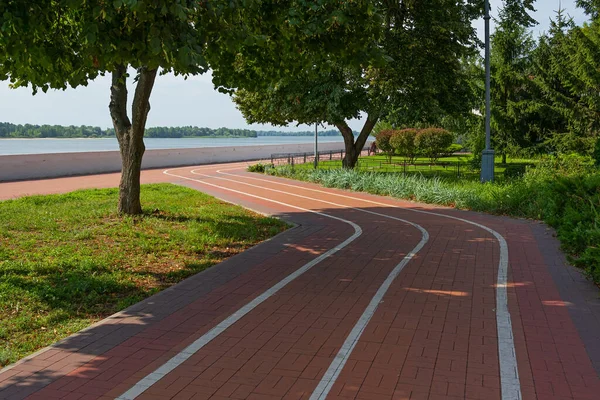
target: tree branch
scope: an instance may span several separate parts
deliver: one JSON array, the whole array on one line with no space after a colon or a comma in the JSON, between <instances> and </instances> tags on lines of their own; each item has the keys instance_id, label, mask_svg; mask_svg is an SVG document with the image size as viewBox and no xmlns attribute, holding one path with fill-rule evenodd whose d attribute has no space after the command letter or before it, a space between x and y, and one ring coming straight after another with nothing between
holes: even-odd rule
<instances>
[{"instance_id":1,"label":"tree branch","mask_svg":"<svg viewBox=\"0 0 600 400\"><path fill-rule=\"evenodd\" d=\"M372 114L368 114L367 119L364 124L358 137L356 140L356 147L358 151L361 151L365 144L367 139L371 133L376 124L379 119L379 116L373 116Z\"/></svg>"},{"instance_id":2,"label":"tree branch","mask_svg":"<svg viewBox=\"0 0 600 400\"><path fill-rule=\"evenodd\" d=\"M110 113L117 136L118 137L119 132L127 131L131 127L131 123L127 114L127 95L128 97L126 81L127 65L118 65L112 73L111 96L109 106Z\"/></svg>"},{"instance_id":3,"label":"tree branch","mask_svg":"<svg viewBox=\"0 0 600 400\"><path fill-rule=\"evenodd\" d=\"M135 130L141 129L143 133L145 128L148 114L150 110L150 104L149 100L157 74L157 69L150 70L143 66L139 71L139 77L136 88L133 101L132 110L133 126Z\"/></svg>"}]
</instances>

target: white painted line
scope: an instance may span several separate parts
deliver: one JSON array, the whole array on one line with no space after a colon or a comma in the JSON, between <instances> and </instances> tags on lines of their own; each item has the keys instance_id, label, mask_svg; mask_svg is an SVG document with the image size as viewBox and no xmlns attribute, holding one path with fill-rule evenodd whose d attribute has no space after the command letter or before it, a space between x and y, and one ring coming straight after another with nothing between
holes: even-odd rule
<instances>
[{"instance_id":1,"label":"white painted line","mask_svg":"<svg viewBox=\"0 0 600 400\"><path fill-rule=\"evenodd\" d=\"M411 259L419 252L429 239L428 231L419 226L423 235L421 240L417 246L393 269L380 287L346 339L336 356L310 397L311 400L324 399L326 398L363 333L386 293L393 282Z\"/></svg>"},{"instance_id":2,"label":"white painted line","mask_svg":"<svg viewBox=\"0 0 600 400\"><path fill-rule=\"evenodd\" d=\"M316 199L293 193L287 192L226 178L214 177L216 179L220 179L261 189L294 196L306 199L315 200L327 204L343 207L404 222L413 226L421 231L422 237L420 241L414 249L404 257L400 263L392 270L386 279L381 285L365 310L353 328L317 386L310 397L311 400L324 399L326 398L363 333L366 327L372 318L386 293L393 282L407 264L423 247L429 239L428 232L418 224L395 217L363 209L345 206L320 199ZM217 171L219 173L226 175L246 178L241 176ZM207 175L197 173L196 170L191 170L192 174L208 177Z\"/></svg>"},{"instance_id":3,"label":"white painted line","mask_svg":"<svg viewBox=\"0 0 600 400\"><path fill-rule=\"evenodd\" d=\"M501 395L503 400L518 400L522 399L518 369L511 318L508 308L507 292L508 272L508 247L505 238L494 230L481 224L461 218L444 214L427 211L405 208L390 204L354 197L332 192L279 182L273 180L229 174L247 179L257 180L300 189L364 202L379 205L396 208L417 213L432 215L456 220L470 224L482 229L492 234L498 241L500 249L500 256L497 275L496 296L496 314L501 385ZM216 172L225 174L222 169Z\"/></svg>"},{"instance_id":4,"label":"white painted line","mask_svg":"<svg viewBox=\"0 0 600 400\"><path fill-rule=\"evenodd\" d=\"M343 242L312 260L282 280L242 307L195 341L156 370L140 380L132 387L116 399L123 400L131 400L136 398L164 376L175 369L212 340L259 305L272 296L288 284L322 261L336 253L358 238L362 233L361 227L350 221L331 215L291 205L240 191L187 177L170 174L168 169L163 172L168 175L201 183L210 186L266 201L271 202L295 209L316 214L347 223L354 228L354 233Z\"/></svg>"},{"instance_id":5,"label":"white painted line","mask_svg":"<svg viewBox=\"0 0 600 400\"><path fill-rule=\"evenodd\" d=\"M412 226L426 233L426 231L419 225L410 221L396 217L364 209L352 207L328 201L322 199L314 198L293 193L265 187L263 186L253 185L249 183L225 178L206 175L198 173L196 168L190 172L195 175L213 178L213 179L222 180L257 188L283 194L314 201L330 205L341 207L345 209L353 210L378 216L402 222ZM233 174L227 174L217 170L217 173L243 178L247 177Z\"/></svg>"}]
</instances>

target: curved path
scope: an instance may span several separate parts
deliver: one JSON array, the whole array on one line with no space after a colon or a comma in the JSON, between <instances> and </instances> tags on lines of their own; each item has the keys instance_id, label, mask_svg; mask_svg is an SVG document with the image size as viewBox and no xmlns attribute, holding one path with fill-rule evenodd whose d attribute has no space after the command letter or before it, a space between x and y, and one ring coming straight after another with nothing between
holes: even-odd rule
<instances>
[{"instance_id":1,"label":"curved path","mask_svg":"<svg viewBox=\"0 0 600 400\"><path fill-rule=\"evenodd\" d=\"M600 391L600 306L597 290L565 263L556 243L543 225L423 205L364 194L323 188L317 185L246 173L244 163L143 172L143 182L170 182L185 185L257 211L284 217L298 226L99 323L0 372L0 398L138 399L283 399L595 399ZM118 174L0 184L0 199L38 193L55 193L87 187L110 187L118 184Z\"/></svg>"}]
</instances>

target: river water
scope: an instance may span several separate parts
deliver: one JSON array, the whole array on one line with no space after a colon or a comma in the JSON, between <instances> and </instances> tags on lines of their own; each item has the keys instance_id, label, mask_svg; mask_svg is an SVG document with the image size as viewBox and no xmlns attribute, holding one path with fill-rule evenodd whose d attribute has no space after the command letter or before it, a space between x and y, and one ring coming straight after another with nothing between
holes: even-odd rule
<instances>
[{"instance_id":1,"label":"river water","mask_svg":"<svg viewBox=\"0 0 600 400\"><path fill-rule=\"evenodd\" d=\"M55 153L66 153L108 151L118 150L118 144L116 138L81 139L0 139L0 155L36 154ZM165 149L188 148L247 146L283 144L314 143L314 137L306 136L261 136L256 138L179 138L175 139L163 138L144 138L146 149ZM343 143L342 136L336 137L319 137L319 143Z\"/></svg>"}]
</instances>

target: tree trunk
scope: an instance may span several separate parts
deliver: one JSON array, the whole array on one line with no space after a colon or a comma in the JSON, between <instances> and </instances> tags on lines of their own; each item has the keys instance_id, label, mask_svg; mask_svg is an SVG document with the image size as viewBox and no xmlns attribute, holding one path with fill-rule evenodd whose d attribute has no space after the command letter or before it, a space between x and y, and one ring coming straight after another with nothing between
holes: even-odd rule
<instances>
[{"instance_id":1,"label":"tree trunk","mask_svg":"<svg viewBox=\"0 0 600 400\"><path fill-rule=\"evenodd\" d=\"M345 146L345 155L342 161L343 168L352 169L355 167L359 157L368 137L372 131L379 117L373 117L369 115L359 135L355 140L352 130L345 121L335 124L340 131L343 137Z\"/></svg>"},{"instance_id":2,"label":"tree trunk","mask_svg":"<svg viewBox=\"0 0 600 400\"><path fill-rule=\"evenodd\" d=\"M507 157L506 153L503 153L502 156L502 164L506 164L507 162Z\"/></svg>"},{"instance_id":3,"label":"tree trunk","mask_svg":"<svg viewBox=\"0 0 600 400\"><path fill-rule=\"evenodd\" d=\"M127 114L127 88L126 84L127 66L119 65L112 73L111 98L109 108L120 150L122 165L122 171L119 189L119 195L118 212L131 215L142 214L140 198L140 179L142 159L145 149L143 138L148 113L150 109L149 98L155 81L157 70L140 69L132 107L133 124Z\"/></svg>"}]
</instances>

